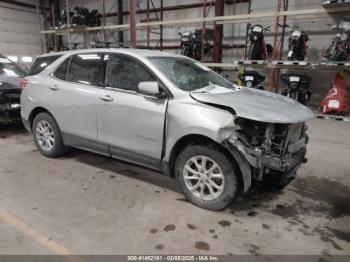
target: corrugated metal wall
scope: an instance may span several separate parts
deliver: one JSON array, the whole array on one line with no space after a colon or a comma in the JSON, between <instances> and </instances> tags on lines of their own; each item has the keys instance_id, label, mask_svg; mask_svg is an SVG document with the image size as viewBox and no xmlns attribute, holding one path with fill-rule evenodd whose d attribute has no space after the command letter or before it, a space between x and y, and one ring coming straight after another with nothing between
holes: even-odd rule
<instances>
[{"instance_id":1,"label":"corrugated metal wall","mask_svg":"<svg viewBox=\"0 0 350 262\"><path fill-rule=\"evenodd\" d=\"M5 56L15 56L19 57L19 63L22 57L35 57L43 52L40 39L40 35L38 34L39 28L39 21L35 8L28 8L0 2L0 53ZM31 1L21 1L36 5L37 0ZM42 17L40 21L42 22Z\"/></svg>"}]
</instances>

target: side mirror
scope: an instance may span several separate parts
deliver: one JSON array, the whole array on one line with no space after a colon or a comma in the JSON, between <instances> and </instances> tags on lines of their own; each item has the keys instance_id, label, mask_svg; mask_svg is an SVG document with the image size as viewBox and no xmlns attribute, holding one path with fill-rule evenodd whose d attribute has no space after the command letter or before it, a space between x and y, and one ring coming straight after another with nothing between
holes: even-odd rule
<instances>
[{"instance_id":1,"label":"side mirror","mask_svg":"<svg viewBox=\"0 0 350 262\"><path fill-rule=\"evenodd\" d=\"M164 96L161 91L158 82L140 82L138 85L138 89L139 93L144 94L142 95L153 96L160 98Z\"/></svg>"}]
</instances>

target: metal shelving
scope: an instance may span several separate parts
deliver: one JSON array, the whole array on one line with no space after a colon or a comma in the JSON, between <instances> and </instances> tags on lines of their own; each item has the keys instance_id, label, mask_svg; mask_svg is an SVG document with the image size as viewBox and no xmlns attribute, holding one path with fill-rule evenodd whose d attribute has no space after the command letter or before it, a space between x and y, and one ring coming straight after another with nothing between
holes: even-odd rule
<instances>
[{"instance_id":1,"label":"metal shelving","mask_svg":"<svg viewBox=\"0 0 350 262\"><path fill-rule=\"evenodd\" d=\"M350 13L350 5L343 7L337 7L314 9L295 10L274 12L269 12L255 13L239 15L233 15L210 17L205 17L181 20L173 20L152 22L136 23L136 29L141 30L145 30L149 27L154 28L154 27L158 28L159 26L168 27L179 27L193 25L200 25L204 23L209 24L228 24L252 22L257 22L264 18L272 18L276 17L285 16L296 18L301 16L303 19L307 19L318 18L323 15L335 14ZM96 27L78 28L71 28L64 30L56 30L58 29L46 30L40 31L41 34L59 34L68 33L89 31L116 30L130 30L130 24L123 24L121 25L112 25Z\"/></svg>"},{"instance_id":2,"label":"metal shelving","mask_svg":"<svg viewBox=\"0 0 350 262\"><path fill-rule=\"evenodd\" d=\"M260 61L238 60L231 63L220 63L222 58L213 60L219 63L206 63L206 65L213 68L230 69L239 69L243 67L260 68L270 69L269 79L271 91L272 89L271 83L277 83L275 90L278 90L278 81L273 80L278 79L279 71L283 69L322 70L334 70L338 71L350 69L350 62L340 63L300 61L283 61L277 60L282 58L282 52L285 33L285 29L279 32L279 23L285 24L287 19L322 19L331 15L342 16L350 13L350 3L336 4L330 4L319 8L296 10L288 10L288 0L276 0L276 7L274 11L256 13L252 13L248 10L247 14L231 15L219 15L212 17L204 16L207 5L207 0L205 0L203 7L203 17L181 20L168 20L158 19L155 21L149 17L150 7L150 3L148 3L146 12L147 16L147 22L135 23L135 25L125 24L102 25L98 27L75 27L69 26L64 29L53 29L40 31L40 34L67 35L70 40L72 34L77 34L96 33L110 31L122 32L128 30L134 31L139 30L147 30L147 48L150 48L149 43L149 32L154 28L160 29L176 27L191 26L215 25L248 23L274 20L275 24L274 30L272 34L274 38L274 52L271 61ZM136 10L129 9L133 11L128 13L134 22L135 20ZM155 12L161 12L167 8L162 6L156 10L152 1L152 6ZM209 7L215 5L214 1L210 1ZM103 9L104 22L107 15ZM66 0L67 10L69 5L69 0ZM241 2L251 2L248 0L241 0ZM160 36L160 42L164 38ZM132 0L129 4L136 1ZM103 4L105 0L101 0ZM137 46L135 44L130 46Z\"/></svg>"},{"instance_id":3,"label":"metal shelving","mask_svg":"<svg viewBox=\"0 0 350 262\"><path fill-rule=\"evenodd\" d=\"M238 69L242 67L257 68L263 69L261 68L270 69L293 69L314 70L339 70L337 71L346 70L350 70L350 62L321 62L317 63L308 61L288 61L274 60L270 61L254 60L238 60L231 63L204 63L209 67L213 68L232 69Z\"/></svg>"}]
</instances>

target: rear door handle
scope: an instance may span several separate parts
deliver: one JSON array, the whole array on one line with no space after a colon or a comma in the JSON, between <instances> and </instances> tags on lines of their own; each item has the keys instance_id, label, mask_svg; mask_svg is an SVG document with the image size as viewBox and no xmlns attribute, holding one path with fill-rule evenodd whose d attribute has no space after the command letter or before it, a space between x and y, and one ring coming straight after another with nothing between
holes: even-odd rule
<instances>
[{"instance_id":1,"label":"rear door handle","mask_svg":"<svg viewBox=\"0 0 350 262\"><path fill-rule=\"evenodd\" d=\"M107 102L113 101L113 98L111 96L107 95L99 97L100 99L101 100Z\"/></svg>"},{"instance_id":2,"label":"rear door handle","mask_svg":"<svg viewBox=\"0 0 350 262\"><path fill-rule=\"evenodd\" d=\"M60 90L58 89L60 88L56 85L52 85L54 86L49 86L49 90L50 89L54 91Z\"/></svg>"}]
</instances>

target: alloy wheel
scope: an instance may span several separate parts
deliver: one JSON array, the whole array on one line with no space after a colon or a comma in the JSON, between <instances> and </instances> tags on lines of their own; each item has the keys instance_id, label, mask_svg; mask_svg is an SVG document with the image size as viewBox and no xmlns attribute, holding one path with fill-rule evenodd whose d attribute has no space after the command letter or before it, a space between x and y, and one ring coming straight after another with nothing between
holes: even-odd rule
<instances>
[{"instance_id":1,"label":"alloy wheel","mask_svg":"<svg viewBox=\"0 0 350 262\"><path fill-rule=\"evenodd\" d=\"M187 188L193 195L202 200L213 200L218 198L222 193L224 189L225 182L223 173L219 165L212 159L208 157L204 156L194 156L189 159L186 163L184 167L183 173L183 177L185 184Z\"/></svg>"},{"instance_id":2,"label":"alloy wheel","mask_svg":"<svg viewBox=\"0 0 350 262\"><path fill-rule=\"evenodd\" d=\"M53 130L51 126L48 122L44 120L40 120L37 125L36 128L36 136L39 146L45 151L49 151L54 147L55 143L55 136Z\"/></svg>"}]
</instances>

